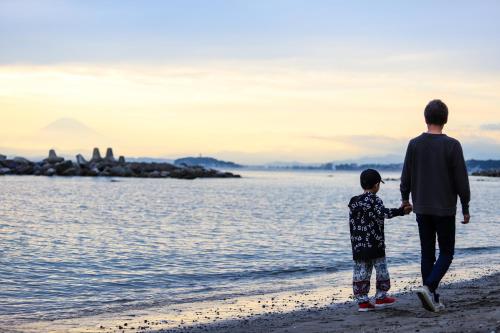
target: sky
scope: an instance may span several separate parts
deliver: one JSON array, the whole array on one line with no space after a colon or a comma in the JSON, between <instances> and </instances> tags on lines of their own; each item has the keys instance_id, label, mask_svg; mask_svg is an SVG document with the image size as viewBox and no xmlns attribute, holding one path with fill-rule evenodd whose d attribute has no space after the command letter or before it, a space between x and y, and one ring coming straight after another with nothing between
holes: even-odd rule
<instances>
[{"instance_id":1,"label":"sky","mask_svg":"<svg viewBox=\"0 0 500 333\"><path fill-rule=\"evenodd\" d=\"M394 162L402 160L408 140L426 130L422 111L429 100L439 98L448 105L451 116L444 132L462 141L466 158L500 158L500 1L376 1L276 0L62 1L0 0L0 154L29 156L43 155L52 147L62 154L90 153L93 147L113 147L117 155L173 158L199 154L250 164L280 161L322 162L359 159Z\"/></svg>"}]
</instances>

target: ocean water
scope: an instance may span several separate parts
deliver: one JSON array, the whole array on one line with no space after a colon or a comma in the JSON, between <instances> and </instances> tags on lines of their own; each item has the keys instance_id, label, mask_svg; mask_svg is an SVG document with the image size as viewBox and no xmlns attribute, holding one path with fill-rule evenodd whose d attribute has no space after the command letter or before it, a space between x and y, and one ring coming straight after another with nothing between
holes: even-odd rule
<instances>
[{"instance_id":1,"label":"ocean water","mask_svg":"<svg viewBox=\"0 0 500 333\"><path fill-rule=\"evenodd\" d=\"M356 172L282 172L241 170L242 179L198 179L193 181L169 179L122 179L0 176L0 326L31 321L81 317L104 313L112 313L134 308L144 309L183 302L271 292L306 287L301 284L303 278L314 284L314 277L334 276L351 268L351 251L349 237L347 204L351 196L361 193ZM457 224L457 241L456 262L465 259L478 265L500 264L487 258L499 258L500 218L497 205L500 200L500 179L471 177L471 225ZM386 221L387 254L392 267L416 264L419 260L419 240L414 214ZM382 187L380 194L387 207L399 207L399 181L389 180ZM398 173L385 173L382 177L397 178Z\"/></svg>"}]
</instances>

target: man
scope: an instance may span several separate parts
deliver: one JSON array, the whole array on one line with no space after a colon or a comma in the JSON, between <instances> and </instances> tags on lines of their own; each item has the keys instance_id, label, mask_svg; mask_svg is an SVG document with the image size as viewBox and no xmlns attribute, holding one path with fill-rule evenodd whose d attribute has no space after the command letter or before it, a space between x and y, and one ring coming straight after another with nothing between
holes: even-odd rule
<instances>
[{"instance_id":1,"label":"man","mask_svg":"<svg viewBox=\"0 0 500 333\"><path fill-rule=\"evenodd\" d=\"M423 286L416 291L426 310L437 312L445 308L436 291L442 278L446 273L453 259L455 244L455 220L457 199L459 195L461 203L463 216L463 225L470 222L469 208L470 194L468 175L461 146L458 140L443 134L443 128L448 119L448 107L440 100L431 100L426 107L424 113L428 131L410 141L407 150L402 173L400 188L403 202L402 206L410 205L409 200L410 192L412 198L413 210L417 217L421 247L421 270ZM439 246L439 256L436 262L436 235Z\"/></svg>"}]
</instances>

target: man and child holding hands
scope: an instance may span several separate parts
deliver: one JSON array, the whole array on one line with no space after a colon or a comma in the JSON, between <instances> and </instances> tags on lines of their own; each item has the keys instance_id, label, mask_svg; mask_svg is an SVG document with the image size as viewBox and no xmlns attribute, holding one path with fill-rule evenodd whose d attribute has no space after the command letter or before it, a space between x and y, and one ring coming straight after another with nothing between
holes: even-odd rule
<instances>
[{"instance_id":1,"label":"man and child holding hands","mask_svg":"<svg viewBox=\"0 0 500 333\"><path fill-rule=\"evenodd\" d=\"M414 212L418 225L421 248L421 263L422 287L417 289L417 294L426 310L436 312L443 310L445 306L436 291L441 280L446 273L453 259L455 244L455 218L457 206L457 196L460 198L463 216L463 224L468 224L470 219L469 210L470 192L467 170L460 142L442 133L448 118L448 108L441 100L432 100L426 107L424 113L428 131L409 141L402 172L400 188L402 199L402 207L387 209L377 194L383 179L376 170L368 169L361 172L360 181L364 193L352 198L349 203L349 223L354 264L353 281L353 292L360 311L369 311L379 307L394 305L397 299L386 296L391 284L386 262L384 231L384 220ZM376 297L375 304L371 303L368 295L370 288L370 280L373 267L376 271ZM439 256L436 261L436 238L439 246ZM409 200L411 193L412 205Z\"/></svg>"}]
</instances>

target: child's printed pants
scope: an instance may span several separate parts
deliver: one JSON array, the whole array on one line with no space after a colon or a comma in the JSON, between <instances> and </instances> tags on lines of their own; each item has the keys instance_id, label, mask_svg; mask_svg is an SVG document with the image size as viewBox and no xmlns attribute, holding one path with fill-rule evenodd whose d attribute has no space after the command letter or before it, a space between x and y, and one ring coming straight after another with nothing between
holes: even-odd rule
<instances>
[{"instance_id":1,"label":"child's printed pants","mask_svg":"<svg viewBox=\"0 0 500 333\"><path fill-rule=\"evenodd\" d=\"M375 266L376 274L376 299L383 299L390 288L390 278L385 257L369 260L357 260L354 262L353 281L353 287L354 297L357 302L361 303L369 301L368 295L370 288L370 281L373 268Z\"/></svg>"}]
</instances>

